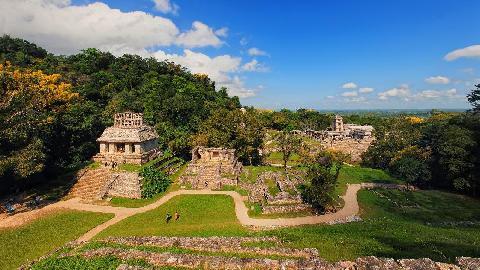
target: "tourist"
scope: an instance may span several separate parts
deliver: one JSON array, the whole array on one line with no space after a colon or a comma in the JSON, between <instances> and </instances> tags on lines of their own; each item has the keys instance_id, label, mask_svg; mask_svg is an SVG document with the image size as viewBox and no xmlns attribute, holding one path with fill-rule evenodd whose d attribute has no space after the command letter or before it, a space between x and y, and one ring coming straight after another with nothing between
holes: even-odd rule
<instances>
[{"instance_id":1,"label":"tourist","mask_svg":"<svg viewBox=\"0 0 480 270\"><path fill-rule=\"evenodd\" d=\"M166 217L166 223L170 223L169 222L172 218L172 217L169 212L168 214L167 212Z\"/></svg>"},{"instance_id":2,"label":"tourist","mask_svg":"<svg viewBox=\"0 0 480 270\"><path fill-rule=\"evenodd\" d=\"M174 215L175 219L176 222L180 217L179 213L176 211Z\"/></svg>"}]
</instances>

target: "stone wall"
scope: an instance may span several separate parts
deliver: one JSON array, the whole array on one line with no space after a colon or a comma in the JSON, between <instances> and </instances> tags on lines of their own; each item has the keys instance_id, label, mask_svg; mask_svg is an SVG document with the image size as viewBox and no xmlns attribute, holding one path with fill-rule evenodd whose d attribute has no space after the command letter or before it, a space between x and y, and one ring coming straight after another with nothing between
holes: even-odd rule
<instances>
[{"instance_id":1,"label":"stone wall","mask_svg":"<svg viewBox=\"0 0 480 270\"><path fill-rule=\"evenodd\" d=\"M111 174L111 180L107 187L106 195L110 197L123 197L137 199L141 198L141 178L137 172L117 172Z\"/></svg>"},{"instance_id":2,"label":"stone wall","mask_svg":"<svg viewBox=\"0 0 480 270\"><path fill-rule=\"evenodd\" d=\"M306 204L293 204L291 205L266 205L262 207L263 213L264 214L284 213L301 212L313 212L313 210L311 206Z\"/></svg>"}]
</instances>

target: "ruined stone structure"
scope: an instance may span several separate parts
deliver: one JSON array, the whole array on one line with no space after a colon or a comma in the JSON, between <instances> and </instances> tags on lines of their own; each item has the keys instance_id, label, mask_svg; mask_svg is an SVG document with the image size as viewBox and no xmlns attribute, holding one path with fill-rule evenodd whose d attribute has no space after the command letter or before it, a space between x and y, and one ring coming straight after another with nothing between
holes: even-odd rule
<instances>
[{"instance_id":1,"label":"ruined stone structure","mask_svg":"<svg viewBox=\"0 0 480 270\"><path fill-rule=\"evenodd\" d=\"M290 175L287 177L284 173L280 172L267 171L260 174L254 183L241 182L240 187L248 191L248 201L252 203L258 203L261 205L263 214L273 214L299 212L314 212L311 206L303 203L299 192L297 186L304 182L304 177L301 175ZM274 195L270 190L268 182L273 183L276 187L277 192Z\"/></svg>"},{"instance_id":2,"label":"ruined stone structure","mask_svg":"<svg viewBox=\"0 0 480 270\"><path fill-rule=\"evenodd\" d=\"M218 189L225 185L238 185L238 178L242 170L242 165L235 156L235 149L215 148L207 148L198 146L192 150L192 160L184 173L180 179L180 183L184 185L191 185L191 188L198 189Z\"/></svg>"},{"instance_id":3,"label":"ruined stone structure","mask_svg":"<svg viewBox=\"0 0 480 270\"><path fill-rule=\"evenodd\" d=\"M357 162L361 160L361 156L368 148L373 140L373 127L369 125L365 125L347 124L343 122L343 118L339 115L336 115L332 122L331 126L326 130L320 131L310 130L308 129L303 131L299 130L293 131L297 134L309 137L321 142L325 148L345 153L350 155L352 162Z\"/></svg>"},{"instance_id":4,"label":"ruined stone structure","mask_svg":"<svg viewBox=\"0 0 480 270\"><path fill-rule=\"evenodd\" d=\"M345 128L344 130L343 118L339 115L336 115L332 123L332 131L339 132L344 132Z\"/></svg>"},{"instance_id":5,"label":"ruined stone structure","mask_svg":"<svg viewBox=\"0 0 480 270\"><path fill-rule=\"evenodd\" d=\"M145 125L143 121L143 114L139 113L126 112L114 114L114 126L106 128L98 140L100 147L100 152L92 158L97 161L105 165L115 162L119 164L124 163L141 164L145 163L159 155L158 142L158 135L153 127Z\"/></svg>"},{"instance_id":6,"label":"ruined stone structure","mask_svg":"<svg viewBox=\"0 0 480 270\"><path fill-rule=\"evenodd\" d=\"M333 120L331 126L327 130L319 131L312 130L308 129L303 131L299 130L295 130L294 133L301 135L305 135L313 138L319 140L328 140L334 139L338 140L351 138L359 140L364 140L372 138L372 133L374 129L371 125L367 125L345 124L342 117L340 115L336 115Z\"/></svg>"}]
</instances>

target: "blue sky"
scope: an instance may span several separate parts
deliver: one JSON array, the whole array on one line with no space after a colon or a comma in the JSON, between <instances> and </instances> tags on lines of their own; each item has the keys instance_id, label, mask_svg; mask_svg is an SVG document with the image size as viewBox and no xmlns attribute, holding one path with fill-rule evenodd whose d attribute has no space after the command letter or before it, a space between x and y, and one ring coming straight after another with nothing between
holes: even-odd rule
<instances>
[{"instance_id":1,"label":"blue sky","mask_svg":"<svg viewBox=\"0 0 480 270\"><path fill-rule=\"evenodd\" d=\"M176 61L188 67L194 72L207 73L220 85L228 87L232 94L241 95L243 104L266 108L365 109L468 108L465 96L474 83L480 83L480 23L478 16L480 1L417 0L391 1L203 1L171 0L104 1L66 0L22 0L16 1L0 0L0 7L9 8L10 12L0 15L7 18L0 22L0 31L31 40L56 53L66 54L75 53L83 46L96 47L121 55L126 52ZM38 27L40 23L48 26Z\"/></svg>"}]
</instances>

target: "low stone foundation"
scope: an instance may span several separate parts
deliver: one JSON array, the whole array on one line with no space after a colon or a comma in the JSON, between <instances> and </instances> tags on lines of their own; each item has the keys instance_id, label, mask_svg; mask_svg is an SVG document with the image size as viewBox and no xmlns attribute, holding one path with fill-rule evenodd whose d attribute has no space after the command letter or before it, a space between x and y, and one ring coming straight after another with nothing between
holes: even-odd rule
<instances>
[{"instance_id":1,"label":"low stone foundation","mask_svg":"<svg viewBox=\"0 0 480 270\"><path fill-rule=\"evenodd\" d=\"M480 259L462 257L457 259L457 264L451 264L435 262L428 258L416 259L406 259L396 260L387 258L367 257L363 257L353 261L343 261L335 263L330 263L318 258L308 259L278 259L256 258L247 258L212 256L185 254L163 253L157 253L132 249L128 250L107 247L84 252L82 256L86 258L92 258L110 256L116 257L123 260L143 260L156 267L160 266L181 267L191 269L203 269L228 270L233 269L278 270L302 270L306 269L317 270L403 270L476 270L480 269ZM152 268L126 268L124 265L122 269L154 269Z\"/></svg>"},{"instance_id":2,"label":"low stone foundation","mask_svg":"<svg viewBox=\"0 0 480 270\"><path fill-rule=\"evenodd\" d=\"M267 205L262 207L262 213L265 214L286 213L305 212L313 212L313 210L311 206L306 204L293 204L291 205Z\"/></svg>"}]
</instances>

